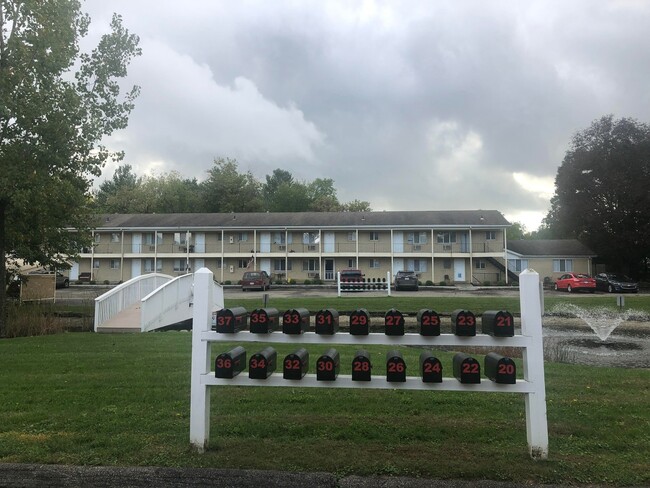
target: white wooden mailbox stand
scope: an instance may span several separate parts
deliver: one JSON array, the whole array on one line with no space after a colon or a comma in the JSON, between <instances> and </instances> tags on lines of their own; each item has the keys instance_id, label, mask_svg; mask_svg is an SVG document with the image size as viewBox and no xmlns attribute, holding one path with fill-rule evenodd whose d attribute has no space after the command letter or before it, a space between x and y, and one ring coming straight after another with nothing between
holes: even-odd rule
<instances>
[{"instance_id":1,"label":"white wooden mailbox stand","mask_svg":"<svg viewBox=\"0 0 650 488\"><path fill-rule=\"evenodd\" d=\"M245 330L234 334L222 334L211 331L213 282L213 274L206 267L195 272L193 316L191 384L190 443L201 453L208 447L210 428L210 398L208 386L248 386L395 389L408 390L492 392L521 393L525 394L525 404L527 439L530 455L535 459L546 459L548 455L548 441L542 335L542 291L538 273L532 270L526 270L520 274L521 335L510 337L497 337L481 334L470 337L464 337L447 334L436 336L423 336L411 333L400 336L388 336L382 333L373 333L363 336L340 333L332 335L320 335L310 332L299 335L289 335L281 333L253 334ZM249 379L247 374L241 374L232 379L216 379L211 362L211 342L243 342L319 344L353 344L361 347L369 345L406 346L426 346L432 348L439 346L481 346L494 347L507 346L523 348L524 379L512 384L498 384L488 380L477 384L463 384L454 378L443 378L443 383L423 383L419 377L408 377L405 383L388 382L385 377L375 377L369 382L353 382L350 375L339 375L336 381L329 382L317 381L315 374L308 374L299 382L284 380L281 374L274 374L265 380Z\"/></svg>"}]
</instances>

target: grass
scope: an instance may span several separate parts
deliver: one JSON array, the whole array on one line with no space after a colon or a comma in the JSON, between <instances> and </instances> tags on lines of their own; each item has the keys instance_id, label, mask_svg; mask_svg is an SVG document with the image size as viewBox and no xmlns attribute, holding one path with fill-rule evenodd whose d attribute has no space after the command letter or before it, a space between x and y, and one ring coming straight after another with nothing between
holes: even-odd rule
<instances>
[{"instance_id":1,"label":"grass","mask_svg":"<svg viewBox=\"0 0 650 488\"><path fill-rule=\"evenodd\" d=\"M547 396L550 445L548 461L534 461L528 456L525 429L524 400L521 395L415 391L232 387L211 388L211 448L202 456L189 448L190 334L181 332L128 335L104 335L85 332L0 340L0 420L0 462L278 469L294 471L327 471L342 474L375 474L567 484L647 485L650 481L650 398L647 394L650 371L546 364ZM417 364L418 349L403 349L408 366ZM450 376L450 353L440 353L446 376ZM321 348L310 345L311 372ZM377 360L385 351L383 347L371 347L371 356ZM290 352L296 346L277 344L279 355ZM354 346L341 346L341 358L349 358ZM213 345L213 356L229 348L229 344ZM341 373L350 372L344 359Z\"/></svg>"}]
</instances>

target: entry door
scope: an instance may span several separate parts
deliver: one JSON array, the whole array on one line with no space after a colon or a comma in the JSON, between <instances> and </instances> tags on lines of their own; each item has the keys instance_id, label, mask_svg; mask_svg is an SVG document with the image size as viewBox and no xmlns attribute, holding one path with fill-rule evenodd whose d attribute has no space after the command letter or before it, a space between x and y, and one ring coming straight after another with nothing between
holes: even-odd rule
<instances>
[{"instance_id":1,"label":"entry door","mask_svg":"<svg viewBox=\"0 0 650 488\"><path fill-rule=\"evenodd\" d=\"M194 237L194 252L199 253L205 253L205 233L196 233Z\"/></svg>"},{"instance_id":2,"label":"entry door","mask_svg":"<svg viewBox=\"0 0 650 488\"><path fill-rule=\"evenodd\" d=\"M398 271L401 271L405 270L404 265L404 260L401 258L395 258L393 261L393 276L397 274Z\"/></svg>"},{"instance_id":3,"label":"entry door","mask_svg":"<svg viewBox=\"0 0 650 488\"><path fill-rule=\"evenodd\" d=\"M265 271L268 273L267 274L271 275L271 259L269 258L263 258L259 260L259 268L261 271ZM269 240L269 244L270 246L270 242Z\"/></svg>"},{"instance_id":4,"label":"entry door","mask_svg":"<svg viewBox=\"0 0 650 488\"><path fill-rule=\"evenodd\" d=\"M270 232L262 232L260 235L260 250L262 253L266 253L271 252L271 236Z\"/></svg>"},{"instance_id":5,"label":"entry door","mask_svg":"<svg viewBox=\"0 0 650 488\"><path fill-rule=\"evenodd\" d=\"M325 232L324 235L324 252L327 253L331 253L335 252L335 233L333 232Z\"/></svg>"},{"instance_id":6,"label":"entry door","mask_svg":"<svg viewBox=\"0 0 650 488\"><path fill-rule=\"evenodd\" d=\"M334 269L335 271L335 266L334 259L325 259L324 261L325 271L324 280L328 281L330 280L334 280L335 278L335 274Z\"/></svg>"},{"instance_id":7,"label":"entry door","mask_svg":"<svg viewBox=\"0 0 650 488\"><path fill-rule=\"evenodd\" d=\"M132 236L132 253L141 253L142 243L142 234L140 233L133 233ZM135 276L139 276L139 274L137 275L133 275Z\"/></svg>"},{"instance_id":8,"label":"entry door","mask_svg":"<svg viewBox=\"0 0 650 488\"><path fill-rule=\"evenodd\" d=\"M191 272L195 272L204 267L205 267L205 260L201 258L202 259L198 259L198 258L193 260L193 268L189 271Z\"/></svg>"},{"instance_id":9,"label":"entry door","mask_svg":"<svg viewBox=\"0 0 650 488\"><path fill-rule=\"evenodd\" d=\"M70 282L74 282L78 280L79 278L79 263L77 262L73 262L70 271L69 276L69 280Z\"/></svg>"},{"instance_id":10,"label":"entry door","mask_svg":"<svg viewBox=\"0 0 650 488\"><path fill-rule=\"evenodd\" d=\"M404 251L404 241L403 232L394 232L393 235L393 252L396 253L403 253Z\"/></svg>"},{"instance_id":11,"label":"entry door","mask_svg":"<svg viewBox=\"0 0 650 488\"><path fill-rule=\"evenodd\" d=\"M141 275L141 259L134 259L132 260L131 273L131 278L133 278Z\"/></svg>"},{"instance_id":12,"label":"entry door","mask_svg":"<svg viewBox=\"0 0 650 488\"><path fill-rule=\"evenodd\" d=\"M465 282L465 259L454 259L454 282Z\"/></svg>"}]
</instances>

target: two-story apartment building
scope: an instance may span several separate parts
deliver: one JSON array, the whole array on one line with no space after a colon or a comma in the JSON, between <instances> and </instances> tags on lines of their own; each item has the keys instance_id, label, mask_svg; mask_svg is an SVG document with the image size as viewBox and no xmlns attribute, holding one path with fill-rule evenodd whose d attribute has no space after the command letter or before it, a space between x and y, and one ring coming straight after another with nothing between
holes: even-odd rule
<instances>
[{"instance_id":1,"label":"two-story apartment building","mask_svg":"<svg viewBox=\"0 0 650 488\"><path fill-rule=\"evenodd\" d=\"M326 282L335 280L337 271L347 268L360 268L368 279L381 279L400 270L414 270L422 282L477 283L507 281L506 271L507 241L504 232L510 224L499 211L491 210L467 211L422 211L306 213L132 214L104 215L93 232L94 246L83 250L71 269L70 278L74 281L83 273L96 281L120 282L142 274L156 271L172 275L181 274L205 267L213 271L216 280L238 282L245 270L266 270L276 281L292 279L299 281L318 278Z\"/></svg>"}]
</instances>

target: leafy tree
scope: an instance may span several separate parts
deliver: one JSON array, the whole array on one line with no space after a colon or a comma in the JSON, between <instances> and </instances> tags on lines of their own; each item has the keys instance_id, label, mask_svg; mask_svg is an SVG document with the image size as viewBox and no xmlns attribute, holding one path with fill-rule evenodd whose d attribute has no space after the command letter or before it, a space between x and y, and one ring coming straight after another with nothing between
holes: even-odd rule
<instances>
[{"instance_id":1,"label":"leafy tree","mask_svg":"<svg viewBox=\"0 0 650 488\"><path fill-rule=\"evenodd\" d=\"M266 175L266 182L263 184L262 191L264 198L267 202L274 198L279 188L283 184L291 185L294 181L292 174L288 171L277 168L273 171L272 175Z\"/></svg>"},{"instance_id":2,"label":"leafy tree","mask_svg":"<svg viewBox=\"0 0 650 488\"><path fill-rule=\"evenodd\" d=\"M95 195L95 204L98 212L111 213L131 213L132 205L133 201L142 185L142 178L138 177L132 170L132 166L128 164L124 164L119 166L115 171L111 180L107 180L102 183Z\"/></svg>"},{"instance_id":3,"label":"leafy tree","mask_svg":"<svg viewBox=\"0 0 650 488\"><path fill-rule=\"evenodd\" d=\"M341 210L348 212L367 212L372 211L371 207L369 202L365 201L361 201L357 199L353 200L353 201L343 204Z\"/></svg>"},{"instance_id":4,"label":"leafy tree","mask_svg":"<svg viewBox=\"0 0 650 488\"><path fill-rule=\"evenodd\" d=\"M556 191L551 203L551 209L545 221L558 236L577 238L586 244L606 262L636 275L646 272L647 261L650 256L650 173L650 127L633 119L625 118L615 120L611 114L591 123L590 127L575 135L555 178Z\"/></svg>"},{"instance_id":5,"label":"leafy tree","mask_svg":"<svg viewBox=\"0 0 650 488\"><path fill-rule=\"evenodd\" d=\"M508 241L525 239L527 235L526 228L524 224L520 222L513 222L511 226L506 230L506 237Z\"/></svg>"},{"instance_id":6,"label":"leafy tree","mask_svg":"<svg viewBox=\"0 0 650 488\"><path fill-rule=\"evenodd\" d=\"M336 190L334 187L334 180L327 178L326 179L318 178L308 184L309 198L311 202L310 205L310 210L318 212L335 212L340 211L341 206L336 195Z\"/></svg>"},{"instance_id":7,"label":"leafy tree","mask_svg":"<svg viewBox=\"0 0 650 488\"><path fill-rule=\"evenodd\" d=\"M277 187L276 191L266 202L267 210L273 212L309 212L312 201L309 196L307 185L299 182L293 181L289 183L283 182Z\"/></svg>"},{"instance_id":8,"label":"leafy tree","mask_svg":"<svg viewBox=\"0 0 650 488\"><path fill-rule=\"evenodd\" d=\"M209 212L254 212L262 210L261 185L250 172L239 174L237 160L219 158L214 160L214 165L208 172L208 179L200 184L201 199L204 211Z\"/></svg>"},{"instance_id":9,"label":"leafy tree","mask_svg":"<svg viewBox=\"0 0 650 488\"><path fill-rule=\"evenodd\" d=\"M0 0L0 282L6 282L6 256L47 265L63 264L65 255L75 255L89 239L88 229L92 226L90 211L91 176L98 176L104 163L110 158L118 160L121 154L111 154L100 142L103 137L126 126L139 88L134 87L125 95L121 95L117 79L124 77L131 59L140 54L137 37L123 27L121 17L114 14L110 30L91 53L79 53L79 39L86 35L90 18L81 12L80 2L75 0ZM4 330L6 289L0 285L0 336ZM67 232L66 227L80 229L75 233Z\"/></svg>"}]
</instances>

